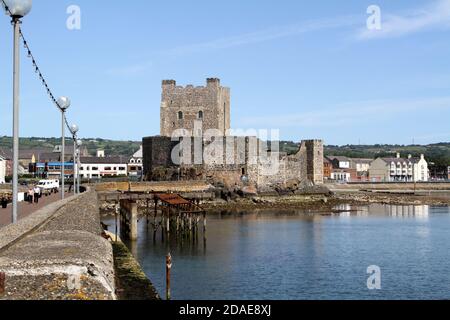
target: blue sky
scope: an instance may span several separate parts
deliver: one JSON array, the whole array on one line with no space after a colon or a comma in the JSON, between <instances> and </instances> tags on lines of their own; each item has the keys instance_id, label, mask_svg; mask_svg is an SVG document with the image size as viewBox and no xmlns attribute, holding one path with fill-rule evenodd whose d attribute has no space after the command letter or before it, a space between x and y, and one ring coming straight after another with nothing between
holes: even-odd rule
<instances>
[{"instance_id":1,"label":"blue sky","mask_svg":"<svg viewBox=\"0 0 450 320\"><path fill-rule=\"evenodd\" d=\"M82 136L129 140L140 140L143 136L158 135L161 79L176 79L179 84L203 85L207 77L219 77L232 91L232 127L240 129L279 129L282 138L297 141L310 138L322 138L329 144L388 143L428 143L450 141L450 0L414 1L380 1L376 0L318 1L229 0L224 2L200 0L192 1L153 1L139 0L131 2L96 0L35 0L32 12L24 18L22 28L46 78L56 95L68 95L73 104L68 114L69 119L80 126ZM59 136L59 114L48 98L23 51L21 89L21 136ZM12 35L8 16L1 15L0 23L0 135L10 135L12 118ZM381 8L382 30L368 31L366 25L368 6L374 4ZM67 7L73 3L81 8L81 30L70 31L66 27Z\"/></svg>"}]
</instances>

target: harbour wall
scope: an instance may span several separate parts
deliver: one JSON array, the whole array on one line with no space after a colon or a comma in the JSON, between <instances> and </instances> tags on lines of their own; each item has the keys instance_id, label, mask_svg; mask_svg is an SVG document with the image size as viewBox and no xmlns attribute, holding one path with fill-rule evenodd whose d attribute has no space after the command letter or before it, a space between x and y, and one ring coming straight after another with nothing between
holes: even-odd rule
<instances>
[{"instance_id":1,"label":"harbour wall","mask_svg":"<svg viewBox=\"0 0 450 320\"><path fill-rule=\"evenodd\" d=\"M87 190L87 192L52 204L44 208L15 224L0 229L0 274L5 275L4 288L0 288L0 300L111 300L116 298L113 250L110 242L102 237L103 231L101 227L96 191Z\"/></svg>"}]
</instances>

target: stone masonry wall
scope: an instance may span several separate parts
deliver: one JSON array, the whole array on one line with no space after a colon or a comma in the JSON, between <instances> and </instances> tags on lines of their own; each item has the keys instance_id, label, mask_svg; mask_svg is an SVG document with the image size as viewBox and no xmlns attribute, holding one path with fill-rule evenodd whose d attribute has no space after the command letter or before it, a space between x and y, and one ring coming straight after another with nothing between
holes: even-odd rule
<instances>
[{"instance_id":1,"label":"stone masonry wall","mask_svg":"<svg viewBox=\"0 0 450 320\"><path fill-rule=\"evenodd\" d=\"M31 216L0 230L0 272L6 273L5 291L0 300L106 300L115 299L115 287L113 253L111 244L101 236L102 232L100 221L96 192L92 191L76 197L72 197L47 206Z\"/></svg>"},{"instance_id":2,"label":"stone masonry wall","mask_svg":"<svg viewBox=\"0 0 450 320\"><path fill-rule=\"evenodd\" d=\"M310 181L315 184L323 184L323 141L315 140L303 141L299 150L295 155L288 155L281 153L270 153L272 161L265 163L261 161L255 161L254 157L261 156L257 143L263 143L254 137L228 137L222 141L225 152L216 154L212 162L204 163L203 154L204 148L209 146L211 142L204 142L201 138L189 137L183 138L191 148L191 157L184 154L185 159L191 161L180 166L175 165L167 159L171 155L173 147L179 142L168 143L170 138L153 137L144 139L144 172L152 173L146 176L158 181L165 180L205 180L212 183L219 182L229 186L243 184L242 178L247 177L248 183L262 189L269 189L276 185L284 185L291 181L303 182ZM195 163L194 146L197 142L203 147L200 157L200 163ZM152 140L157 143L150 143L146 140ZM157 155L148 157L147 153ZM238 151L239 144L243 152ZM150 162L148 164L146 158L150 158Z\"/></svg>"},{"instance_id":3,"label":"stone masonry wall","mask_svg":"<svg viewBox=\"0 0 450 320\"><path fill-rule=\"evenodd\" d=\"M194 135L194 125L195 121L199 121L202 125L203 132L209 129L218 129L221 135L225 135L230 128L230 89L220 85L220 79L207 79L207 87L196 87L189 85L185 87L177 86L175 80L164 80L162 84L161 112L160 116L161 136L171 137L174 131L182 129L188 130L190 135ZM201 111L203 114L203 118L199 116ZM182 119L178 116L181 111Z\"/></svg>"},{"instance_id":4,"label":"stone masonry wall","mask_svg":"<svg viewBox=\"0 0 450 320\"><path fill-rule=\"evenodd\" d=\"M323 141L319 140L309 140L302 142L305 144L307 151L307 178L315 184L324 184L324 179L323 175L324 171L324 161L323 163L324 155L324 146Z\"/></svg>"}]
</instances>

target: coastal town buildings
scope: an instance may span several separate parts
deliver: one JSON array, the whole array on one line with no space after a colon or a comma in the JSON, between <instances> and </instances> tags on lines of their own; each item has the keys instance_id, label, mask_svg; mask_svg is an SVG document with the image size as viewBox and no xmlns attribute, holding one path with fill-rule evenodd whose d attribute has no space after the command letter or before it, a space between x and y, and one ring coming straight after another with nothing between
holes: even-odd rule
<instances>
[{"instance_id":1,"label":"coastal town buildings","mask_svg":"<svg viewBox=\"0 0 450 320\"><path fill-rule=\"evenodd\" d=\"M27 148L22 148L20 149L19 150L19 164L24 168L28 169L30 163L34 163L41 162L40 159L40 155L47 154L52 154L52 149L50 148L33 148L25 149ZM48 161L53 161L56 159L52 158L52 159ZM59 161L59 157L58 159L55 161ZM44 162L46 161L41 161Z\"/></svg>"},{"instance_id":2,"label":"coastal town buildings","mask_svg":"<svg viewBox=\"0 0 450 320\"><path fill-rule=\"evenodd\" d=\"M351 161L351 168L356 170L356 177L358 182L368 182L369 180L369 172L371 163L374 159L358 158L352 158Z\"/></svg>"},{"instance_id":3,"label":"coastal town buildings","mask_svg":"<svg viewBox=\"0 0 450 320\"><path fill-rule=\"evenodd\" d=\"M70 143L65 146L65 158L72 159L73 157L74 151L74 147L72 143ZM83 157L87 157L90 155L86 146L83 145L79 147L80 156ZM54 154L59 154L60 156L61 152L62 146L60 145L56 145L52 152Z\"/></svg>"},{"instance_id":4,"label":"coastal town buildings","mask_svg":"<svg viewBox=\"0 0 450 320\"><path fill-rule=\"evenodd\" d=\"M5 163L4 162L5 168L5 176L8 177L12 176L12 152L9 150L4 148L0 148L0 157L2 157L4 159Z\"/></svg>"},{"instance_id":5,"label":"coastal town buildings","mask_svg":"<svg viewBox=\"0 0 450 320\"><path fill-rule=\"evenodd\" d=\"M398 153L396 158L379 158L373 161L370 166L369 174L371 182L425 182L429 181L429 175L428 164L423 154L418 158L414 158L410 155L406 158L402 158Z\"/></svg>"},{"instance_id":6,"label":"coastal town buildings","mask_svg":"<svg viewBox=\"0 0 450 320\"><path fill-rule=\"evenodd\" d=\"M331 180L331 175L333 167L331 161L326 157L324 157L324 180Z\"/></svg>"},{"instance_id":7,"label":"coastal town buildings","mask_svg":"<svg viewBox=\"0 0 450 320\"><path fill-rule=\"evenodd\" d=\"M328 156L327 158L329 159L332 164L334 168L343 169L350 169L351 167L351 159L347 157L343 156Z\"/></svg>"},{"instance_id":8,"label":"coastal town buildings","mask_svg":"<svg viewBox=\"0 0 450 320\"><path fill-rule=\"evenodd\" d=\"M41 162L30 164L30 173L34 174L37 178L38 177L53 179L58 179L61 175L62 163L58 161L56 162ZM73 176L74 168L73 162L64 162L64 173L66 178L69 178Z\"/></svg>"},{"instance_id":9,"label":"coastal town buildings","mask_svg":"<svg viewBox=\"0 0 450 320\"><path fill-rule=\"evenodd\" d=\"M135 152L128 162L128 176L133 177L138 177L138 178L142 177L143 171L143 150L142 145L141 145L138 151Z\"/></svg>"},{"instance_id":10,"label":"coastal town buildings","mask_svg":"<svg viewBox=\"0 0 450 320\"><path fill-rule=\"evenodd\" d=\"M100 179L106 177L127 177L127 171L128 161L127 157L118 156L116 157L81 157L80 174L81 178L86 179Z\"/></svg>"},{"instance_id":11,"label":"coastal town buildings","mask_svg":"<svg viewBox=\"0 0 450 320\"><path fill-rule=\"evenodd\" d=\"M331 180L346 183L358 180L357 179L357 173L356 169L352 168L352 161L350 158L342 156L327 156L328 160L330 161L332 166L331 173Z\"/></svg>"}]
</instances>

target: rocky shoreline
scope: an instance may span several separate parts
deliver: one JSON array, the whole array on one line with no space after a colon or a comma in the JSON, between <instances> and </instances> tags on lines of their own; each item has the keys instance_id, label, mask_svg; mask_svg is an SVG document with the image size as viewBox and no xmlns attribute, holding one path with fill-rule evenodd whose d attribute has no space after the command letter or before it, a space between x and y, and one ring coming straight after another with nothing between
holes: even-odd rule
<instances>
[{"instance_id":1,"label":"rocky shoreline","mask_svg":"<svg viewBox=\"0 0 450 320\"><path fill-rule=\"evenodd\" d=\"M234 212L239 211L264 210L302 210L306 212L316 213L320 214L325 212L332 213L337 213L339 205L348 205L361 206L373 204L402 205L421 205L444 206L450 206L450 198L407 194L390 194L367 192L354 192L350 193L343 193L308 195L269 195L261 196L241 197L225 200L220 198L218 199L201 203L202 207L209 212L214 213L224 211ZM114 215L115 209L115 204L111 203L103 203L101 206L101 212L105 215ZM145 210L144 203L140 209Z\"/></svg>"},{"instance_id":2,"label":"rocky shoreline","mask_svg":"<svg viewBox=\"0 0 450 320\"><path fill-rule=\"evenodd\" d=\"M446 197L441 197L430 195L399 194L378 193L368 192L356 192L352 193L340 193L333 196L334 198L338 199L341 203L356 204L356 205L361 204L365 205L370 204L405 205L419 205L442 206L450 206L450 196Z\"/></svg>"}]
</instances>

